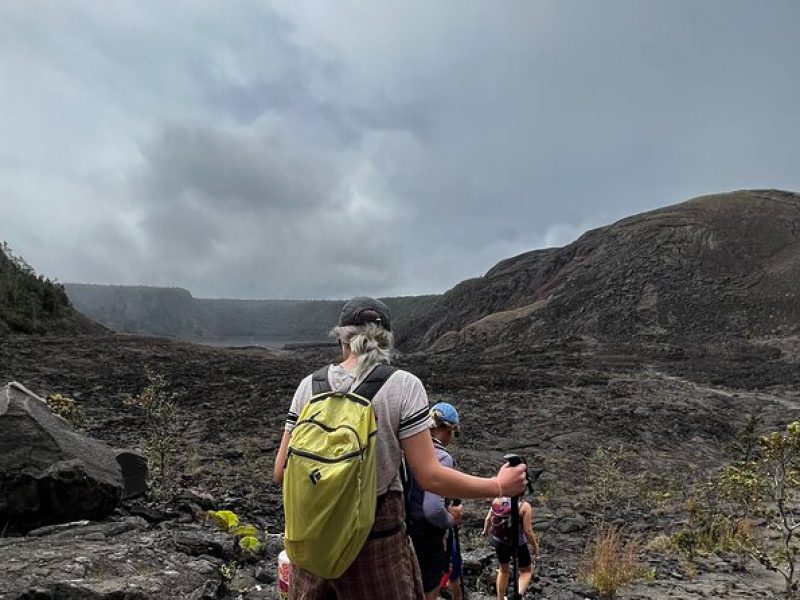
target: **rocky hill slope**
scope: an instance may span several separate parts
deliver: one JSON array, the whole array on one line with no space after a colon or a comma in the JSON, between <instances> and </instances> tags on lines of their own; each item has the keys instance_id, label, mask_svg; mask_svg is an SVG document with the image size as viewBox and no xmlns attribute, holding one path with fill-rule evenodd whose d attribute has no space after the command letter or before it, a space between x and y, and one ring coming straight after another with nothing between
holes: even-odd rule
<instances>
[{"instance_id":1,"label":"rocky hill slope","mask_svg":"<svg viewBox=\"0 0 800 600\"><path fill-rule=\"evenodd\" d=\"M465 281L443 294L400 340L407 348L447 350L472 346L518 348L546 340L578 339L587 343L602 342L629 343L662 348L669 346L800 334L800 195L774 190L753 190L708 196L631 217L586 233L567 247L533 251L503 261L479 278Z\"/></svg>"}]
</instances>

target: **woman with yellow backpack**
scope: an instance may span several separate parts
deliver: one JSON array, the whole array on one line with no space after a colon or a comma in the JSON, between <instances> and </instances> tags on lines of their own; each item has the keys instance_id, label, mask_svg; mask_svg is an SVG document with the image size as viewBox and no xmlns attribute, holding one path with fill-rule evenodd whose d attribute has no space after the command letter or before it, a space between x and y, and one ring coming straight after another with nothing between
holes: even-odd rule
<instances>
[{"instance_id":1,"label":"woman with yellow backpack","mask_svg":"<svg viewBox=\"0 0 800 600\"><path fill-rule=\"evenodd\" d=\"M440 465L428 430L429 412L427 392L418 378L411 373L388 366L393 346L390 311L382 301L358 296L345 303L333 334L339 339L343 359L303 379L292 400L275 463L274 480L284 485L285 543L294 568L289 597L294 600L325 600L333 595L340 600L419 600L424 597L420 575L412 545L404 529L404 500L399 471L403 454L422 488L448 498L482 498L521 494L525 484L525 465L503 466L493 478L475 477ZM331 536L325 532L337 530L335 546L345 548L349 560L343 561L331 549ZM356 503L349 500L352 486L364 486ZM346 412L358 421L340 422L339 415ZM326 501L336 505L334 510L329 510Z\"/></svg>"}]
</instances>

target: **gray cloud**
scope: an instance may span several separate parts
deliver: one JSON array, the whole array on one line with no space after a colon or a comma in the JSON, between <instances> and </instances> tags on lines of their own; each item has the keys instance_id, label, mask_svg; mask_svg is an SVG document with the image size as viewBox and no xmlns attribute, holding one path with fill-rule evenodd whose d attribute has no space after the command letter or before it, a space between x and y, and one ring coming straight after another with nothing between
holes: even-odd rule
<instances>
[{"instance_id":1,"label":"gray cloud","mask_svg":"<svg viewBox=\"0 0 800 600\"><path fill-rule=\"evenodd\" d=\"M269 289L272 295L324 297L328 294L346 295L354 279L363 281L365 286L391 287L399 271L392 258L400 252L401 243L393 226L392 214L371 195L370 181L357 173L357 156L304 146L269 125L226 129L205 125L185 126L165 125L156 138L142 150L143 164L135 176L135 204L143 213L138 227L152 260L161 264L163 276L188 287L200 280L207 294L256 296Z\"/></svg>"},{"instance_id":2,"label":"gray cloud","mask_svg":"<svg viewBox=\"0 0 800 600\"><path fill-rule=\"evenodd\" d=\"M158 133L158 138L143 149L146 171L141 177L141 199L145 202L175 203L183 209L206 208L247 211L260 207L287 212L322 206L334 199L327 197L337 181L336 167L329 158L310 149L300 152L293 150L281 136L250 131L225 131L208 127L166 126Z\"/></svg>"},{"instance_id":3,"label":"gray cloud","mask_svg":"<svg viewBox=\"0 0 800 600\"><path fill-rule=\"evenodd\" d=\"M794 0L776 0L760 7L746 0L685 0L643 4L637 0L510 2L497 5L468 1L298 2L204 4L154 1L126 4L66 3L7 3L0 6L0 77L13 85L0 98L0 233L42 271L63 280L186 286L198 296L265 297L341 297L356 293L393 294L442 291L461 279L480 274L501 258L533 248L567 243L589 228L695 195L746 187L800 188L796 158L799 154L800 39L794 30L800 11Z\"/></svg>"}]
</instances>

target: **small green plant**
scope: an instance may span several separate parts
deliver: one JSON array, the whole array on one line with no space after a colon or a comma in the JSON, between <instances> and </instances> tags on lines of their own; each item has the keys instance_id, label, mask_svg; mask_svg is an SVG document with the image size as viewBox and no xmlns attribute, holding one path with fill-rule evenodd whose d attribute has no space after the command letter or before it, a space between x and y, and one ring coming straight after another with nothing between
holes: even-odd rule
<instances>
[{"instance_id":1,"label":"small green plant","mask_svg":"<svg viewBox=\"0 0 800 600\"><path fill-rule=\"evenodd\" d=\"M224 563L219 566L220 575L226 585L230 583L234 578L238 571L238 564L234 561Z\"/></svg>"},{"instance_id":2,"label":"small green plant","mask_svg":"<svg viewBox=\"0 0 800 600\"><path fill-rule=\"evenodd\" d=\"M741 455L742 462L750 462L758 448L759 442L758 430L761 425L761 419L758 415L750 414L736 432L736 437L734 443L734 447Z\"/></svg>"},{"instance_id":3,"label":"small green plant","mask_svg":"<svg viewBox=\"0 0 800 600\"><path fill-rule=\"evenodd\" d=\"M670 536L663 534L659 534L648 542L646 546L647 550L660 554L674 551L674 545Z\"/></svg>"},{"instance_id":4,"label":"small green plant","mask_svg":"<svg viewBox=\"0 0 800 600\"><path fill-rule=\"evenodd\" d=\"M262 549L262 544L258 538L251 535L250 535L239 538L239 546L241 550L247 554L256 554Z\"/></svg>"},{"instance_id":5,"label":"small green plant","mask_svg":"<svg viewBox=\"0 0 800 600\"><path fill-rule=\"evenodd\" d=\"M612 526L600 528L594 540L585 548L579 568L579 578L594 588L602 600L613 600L621 588L637 580L656 576L641 565L638 559L639 544L635 538L625 536L621 529L617 527Z\"/></svg>"},{"instance_id":6,"label":"small green plant","mask_svg":"<svg viewBox=\"0 0 800 600\"><path fill-rule=\"evenodd\" d=\"M239 521L238 517L234 512L225 510L217 511L210 510L206 512L206 516L209 521L220 529L227 532L239 525Z\"/></svg>"},{"instance_id":7,"label":"small green plant","mask_svg":"<svg viewBox=\"0 0 800 600\"><path fill-rule=\"evenodd\" d=\"M681 499L685 490L684 473L678 475L674 473L656 474L646 472L640 474L633 478L633 484L635 488L637 501L642 506L648 507L652 510L662 510Z\"/></svg>"},{"instance_id":8,"label":"small green plant","mask_svg":"<svg viewBox=\"0 0 800 600\"><path fill-rule=\"evenodd\" d=\"M206 512L206 516L207 520L236 539L238 548L244 558L251 558L257 555L261 550L263 545L259 539L259 531L254 525L248 524L241 524L237 515L231 511L215 511L211 510Z\"/></svg>"},{"instance_id":9,"label":"small green plant","mask_svg":"<svg viewBox=\"0 0 800 600\"><path fill-rule=\"evenodd\" d=\"M633 457L632 453L626 450L621 446L606 448L602 447L597 448L589 460L590 486L588 505L593 509L597 516L596 521L603 523L609 520L611 511L619 507L624 501L627 505L636 494L635 485L623 474L623 465Z\"/></svg>"},{"instance_id":10,"label":"small green plant","mask_svg":"<svg viewBox=\"0 0 800 600\"><path fill-rule=\"evenodd\" d=\"M590 459L591 472L593 473L592 488L594 499L598 504L605 504L618 496L624 479L620 467L620 462L625 458L621 448L608 448L598 447Z\"/></svg>"},{"instance_id":11,"label":"small green plant","mask_svg":"<svg viewBox=\"0 0 800 600\"><path fill-rule=\"evenodd\" d=\"M178 424L176 420L178 413L178 407L175 401L175 395L168 392L164 375L146 366L145 373L147 383L141 393L126 400L124 404L139 408L144 414L146 438L146 445L145 452L151 467L151 472L156 471L159 491L166 492L169 488L169 471L172 467L171 462L177 448L178 432Z\"/></svg>"},{"instance_id":12,"label":"small green plant","mask_svg":"<svg viewBox=\"0 0 800 600\"><path fill-rule=\"evenodd\" d=\"M59 393L49 393L45 400L51 412L67 420L73 427L77 429L81 427L83 423L83 419L82 414L77 405L74 399L72 399Z\"/></svg>"}]
</instances>

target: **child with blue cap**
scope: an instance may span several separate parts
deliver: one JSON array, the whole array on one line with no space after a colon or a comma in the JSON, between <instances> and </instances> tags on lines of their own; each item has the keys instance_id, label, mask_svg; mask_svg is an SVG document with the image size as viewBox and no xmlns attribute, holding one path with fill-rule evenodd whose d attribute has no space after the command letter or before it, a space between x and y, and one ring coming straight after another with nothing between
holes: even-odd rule
<instances>
[{"instance_id":1,"label":"child with blue cap","mask_svg":"<svg viewBox=\"0 0 800 600\"><path fill-rule=\"evenodd\" d=\"M408 495L409 531L415 550L421 571L423 587L426 599L436 599L439 595L440 584L450 569L454 536L450 537L450 545L446 540L447 534L461 524L463 509L460 503L421 488L411 473L409 480L410 488ZM449 468L455 468L455 461L446 448L459 433L460 422L458 412L455 407L446 402L438 402L431 407L429 425L431 437L439 464ZM453 574L451 588L455 593L456 600L461 599L458 564Z\"/></svg>"}]
</instances>

